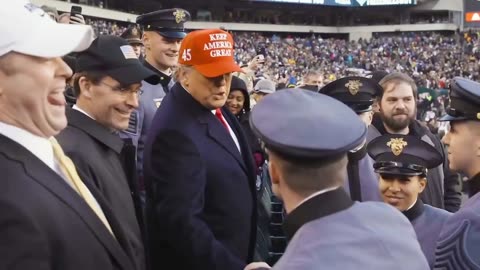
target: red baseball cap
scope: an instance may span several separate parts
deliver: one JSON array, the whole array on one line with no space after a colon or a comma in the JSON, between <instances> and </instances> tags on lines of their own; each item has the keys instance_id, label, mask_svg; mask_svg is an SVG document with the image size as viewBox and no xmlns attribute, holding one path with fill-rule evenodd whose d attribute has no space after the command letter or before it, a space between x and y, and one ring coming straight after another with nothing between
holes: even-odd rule
<instances>
[{"instance_id":1,"label":"red baseball cap","mask_svg":"<svg viewBox=\"0 0 480 270\"><path fill-rule=\"evenodd\" d=\"M181 45L179 59L179 64L191 66L203 75L210 78L215 77L232 72L243 72L241 68L234 62L234 42L232 36L227 32L220 29L207 29L205 30L199 30L191 32L185 36Z\"/></svg>"}]
</instances>

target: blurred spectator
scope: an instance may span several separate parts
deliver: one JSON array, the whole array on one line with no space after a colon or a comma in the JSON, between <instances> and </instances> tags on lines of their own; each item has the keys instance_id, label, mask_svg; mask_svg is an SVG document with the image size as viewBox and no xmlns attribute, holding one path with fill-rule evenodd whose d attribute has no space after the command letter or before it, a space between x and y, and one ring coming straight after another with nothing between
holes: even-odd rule
<instances>
[{"instance_id":1,"label":"blurred spectator","mask_svg":"<svg viewBox=\"0 0 480 270\"><path fill-rule=\"evenodd\" d=\"M142 39L142 32L135 26L129 26L121 35L122 38L126 39L128 43L132 46L138 58L142 58L143 43L141 39Z\"/></svg>"},{"instance_id":2,"label":"blurred spectator","mask_svg":"<svg viewBox=\"0 0 480 270\"><path fill-rule=\"evenodd\" d=\"M44 5L40 8L45 11L44 12L50 16L53 20L58 21L58 12L56 8L54 7L52 7Z\"/></svg>"},{"instance_id":3,"label":"blurred spectator","mask_svg":"<svg viewBox=\"0 0 480 270\"><path fill-rule=\"evenodd\" d=\"M323 85L323 74L317 71L309 71L304 75L303 80L303 84L300 88L316 92L320 91L319 90Z\"/></svg>"},{"instance_id":4,"label":"blurred spectator","mask_svg":"<svg viewBox=\"0 0 480 270\"><path fill-rule=\"evenodd\" d=\"M271 94L275 92L276 91L276 87L274 82L270 80L264 79L262 79L257 82L254 88L254 91L251 96L250 105L253 108L257 103L261 101L262 98L269 94Z\"/></svg>"}]
</instances>

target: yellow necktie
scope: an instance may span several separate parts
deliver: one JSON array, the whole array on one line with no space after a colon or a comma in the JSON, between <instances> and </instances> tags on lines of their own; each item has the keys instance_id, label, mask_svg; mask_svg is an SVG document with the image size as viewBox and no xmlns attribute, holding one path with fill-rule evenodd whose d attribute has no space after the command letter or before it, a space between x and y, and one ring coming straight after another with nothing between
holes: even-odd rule
<instances>
[{"instance_id":1,"label":"yellow necktie","mask_svg":"<svg viewBox=\"0 0 480 270\"><path fill-rule=\"evenodd\" d=\"M70 158L65 155L61 147L57 141L53 136L50 140L53 149L54 155L57 160L62 171L64 175L71 184L75 191L81 196L94 212L98 217L113 236L114 236L113 232L107 219L102 210L96 202L96 200L80 178L76 170L75 166Z\"/></svg>"}]
</instances>

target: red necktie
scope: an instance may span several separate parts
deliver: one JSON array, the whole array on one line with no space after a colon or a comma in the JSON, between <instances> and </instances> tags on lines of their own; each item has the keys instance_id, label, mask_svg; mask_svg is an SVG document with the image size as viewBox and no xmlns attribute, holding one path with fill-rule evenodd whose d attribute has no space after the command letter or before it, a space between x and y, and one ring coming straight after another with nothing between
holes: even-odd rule
<instances>
[{"instance_id":1,"label":"red necktie","mask_svg":"<svg viewBox=\"0 0 480 270\"><path fill-rule=\"evenodd\" d=\"M215 112L215 115L225 128L226 128L227 132L229 132L228 126L224 119L222 115L221 109L219 108L217 108Z\"/></svg>"}]
</instances>

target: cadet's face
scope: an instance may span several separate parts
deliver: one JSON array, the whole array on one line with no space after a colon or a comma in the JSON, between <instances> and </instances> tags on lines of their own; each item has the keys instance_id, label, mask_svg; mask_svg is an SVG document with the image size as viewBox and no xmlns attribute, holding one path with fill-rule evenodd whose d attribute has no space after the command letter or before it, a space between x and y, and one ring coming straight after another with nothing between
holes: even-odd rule
<instances>
[{"instance_id":1,"label":"cadet's face","mask_svg":"<svg viewBox=\"0 0 480 270\"><path fill-rule=\"evenodd\" d=\"M181 43L182 39L173 39L164 37L157 33L152 31L149 31L144 33L144 42L148 59L153 61L159 66L166 69L176 66L178 62L178 56Z\"/></svg>"},{"instance_id":2,"label":"cadet's face","mask_svg":"<svg viewBox=\"0 0 480 270\"><path fill-rule=\"evenodd\" d=\"M141 44L131 44L132 48L133 48L135 53L137 56L138 59L141 56L142 50L143 45Z\"/></svg>"},{"instance_id":3,"label":"cadet's face","mask_svg":"<svg viewBox=\"0 0 480 270\"><path fill-rule=\"evenodd\" d=\"M480 123L473 121L452 121L450 124L450 128L442 140L446 147L448 152L449 166L451 170L466 173L471 177L477 173L475 166L479 155L480 139L478 130L480 129Z\"/></svg>"},{"instance_id":4,"label":"cadet's face","mask_svg":"<svg viewBox=\"0 0 480 270\"><path fill-rule=\"evenodd\" d=\"M65 103L64 92L67 78L71 77L72 71L61 58L41 58L29 56L17 53L10 53L2 57L0 64L0 119L5 122L16 126L26 130L38 136L48 138L57 134L66 127L67 123L65 112Z\"/></svg>"},{"instance_id":5,"label":"cadet's face","mask_svg":"<svg viewBox=\"0 0 480 270\"><path fill-rule=\"evenodd\" d=\"M226 105L229 110L232 114L237 115L242 111L245 102L245 98L241 90L231 90L227 100Z\"/></svg>"},{"instance_id":6,"label":"cadet's face","mask_svg":"<svg viewBox=\"0 0 480 270\"><path fill-rule=\"evenodd\" d=\"M379 105L380 113L382 119L385 125L395 132L405 129L415 117L416 113L416 106L412 87L406 83L402 83L398 84L394 83L390 83L385 86L384 93Z\"/></svg>"},{"instance_id":7,"label":"cadet's face","mask_svg":"<svg viewBox=\"0 0 480 270\"><path fill-rule=\"evenodd\" d=\"M382 197L383 201L393 206L401 211L405 211L414 204L417 199L419 195L424 189L426 185L426 180L418 176L402 176L380 175L379 187Z\"/></svg>"},{"instance_id":8,"label":"cadet's face","mask_svg":"<svg viewBox=\"0 0 480 270\"><path fill-rule=\"evenodd\" d=\"M191 67L186 68L182 67L181 75L180 79L183 85L193 97L196 100L206 108L210 110L220 108L224 106L228 97L232 78L232 73L227 73L217 77L211 78L206 77Z\"/></svg>"},{"instance_id":9,"label":"cadet's face","mask_svg":"<svg viewBox=\"0 0 480 270\"><path fill-rule=\"evenodd\" d=\"M87 97L90 102L88 113L99 123L111 130L120 131L128 128L129 120L131 114L138 106L138 92L140 89L141 84L137 83L127 86L122 89L119 82L112 78L107 76L98 85L90 84L87 92L83 87L81 100L83 96Z\"/></svg>"}]
</instances>

